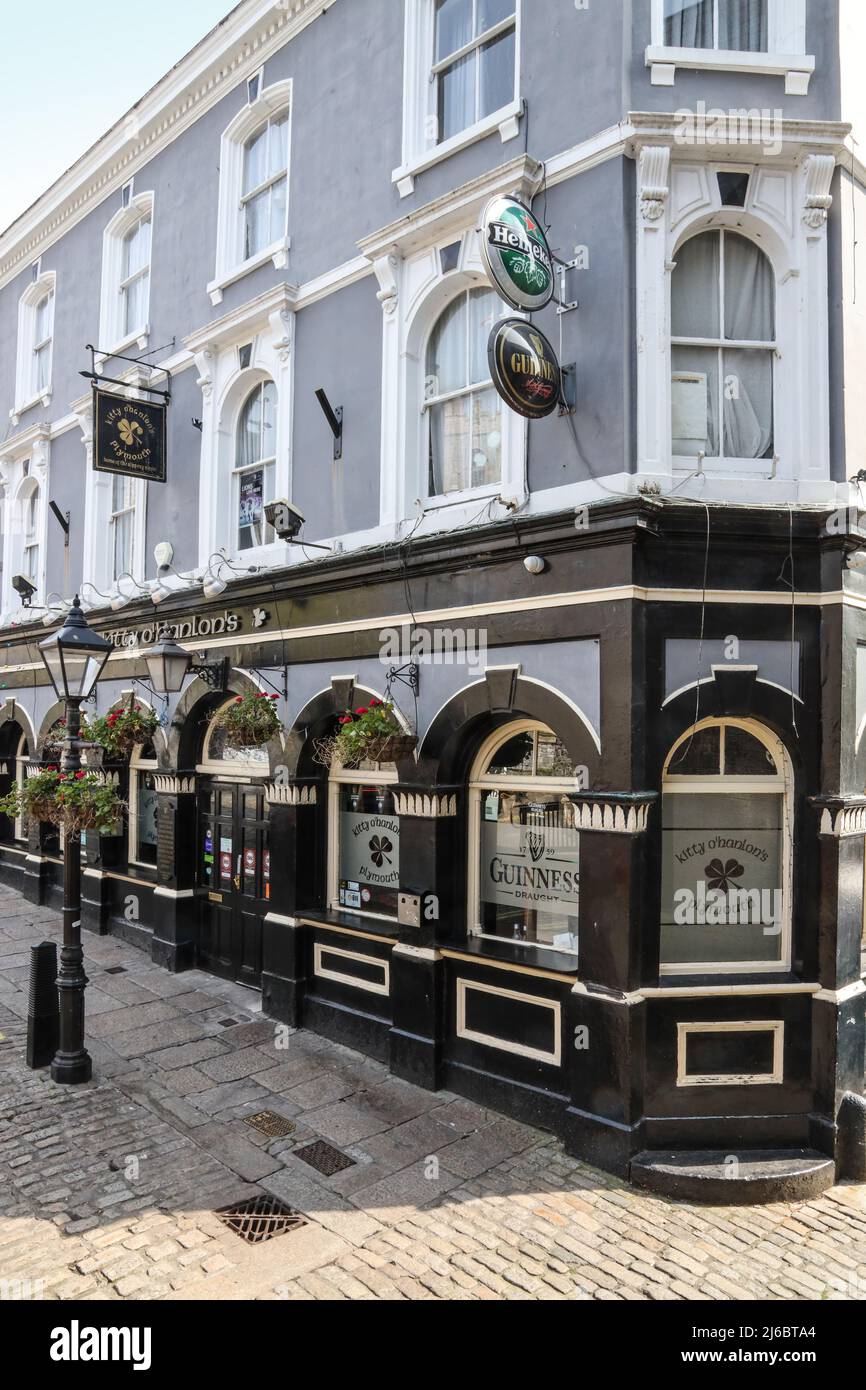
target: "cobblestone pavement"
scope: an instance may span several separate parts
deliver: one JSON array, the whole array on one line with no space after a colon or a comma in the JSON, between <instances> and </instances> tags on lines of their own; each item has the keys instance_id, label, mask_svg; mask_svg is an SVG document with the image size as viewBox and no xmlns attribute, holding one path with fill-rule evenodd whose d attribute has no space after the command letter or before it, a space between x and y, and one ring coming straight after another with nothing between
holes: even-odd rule
<instances>
[{"instance_id":1,"label":"cobblestone pavement","mask_svg":"<svg viewBox=\"0 0 866 1390\"><path fill-rule=\"evenodd\" d=\"M719 1300L744 1298L806 1300L866 1297L866 1186L842 1186L814 1201L757 1208L709 1208L654 1198L567 1156L554 1139L444 1092L431 1094L389 1077L384 1066L304 1032L291 1032L261 1018L256 994L198 972L170 976L129 945L85 934L89 1046L94 1059L94 1082L67 1088L23 1066L30 943L58 936L59 917L0 887L0 1296L114 1300L159 1298ZM306 1216L307 1225L259 1245L247 1245L213 1214L221 1207L270 1192ZM353 1163L325 1178L298 1155L316 1139L338 1147ZM295 1126L287 1136L269 1140L244 1121L267 1108Z\"/></svg>"}]
</instances>

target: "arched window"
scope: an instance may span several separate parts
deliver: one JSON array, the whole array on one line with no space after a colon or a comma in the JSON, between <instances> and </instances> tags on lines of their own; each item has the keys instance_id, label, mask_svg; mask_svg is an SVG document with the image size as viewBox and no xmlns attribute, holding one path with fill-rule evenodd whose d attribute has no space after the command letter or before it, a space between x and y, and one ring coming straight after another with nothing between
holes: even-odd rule
<instances>
[{"instance_id":1,"label":"arched window","mask_svg":"<svg viewBox=\"0 0 866 1390\"><path fill-rule=\"evenodd\" d=\"M776 354L775 283L771 262L760 248L741 234L723 229L703 232L686 241L676 254L671 290L672 398L672 455L741 461L772 458L774 451L774 362Z\"/></svg>"},{"instance_id":2,"label":"arched window","mask_svg":"<svg viewBox=\"0 0 866 1390\"><path fill-rule=\"evenodd\" d=\"M502 404L489 375L487 345L490 331L501 312L501 302L493 291L476 287L461 294L448 305L434 327L427 348L424 410L428 421L428 488L430 497L499 483L502 477Z\"/></svg>"},{"instance_id":3,"label":"arched window","mask_svg":"<svg viewBox=\"0 0 866 1390\"><path fill-rule=\"evenodd\" d=\"M579 837L574 801L576 766L564 745L548 727L531 721L518 721L492 735L481 749L470 776L469 911L470 931L479 935L516 940L563 951L578 950Z\"/></svg>"},{"instance_id":4,"label":"arched window","mask_svg":"<svg viewBox=\"0 0 866 1390\"><path fill-rule=\"evenodd\" d=\"M274 540L274 532L264 518L264 504L273 498L273 482L276 458L276 417L277 393L273 381L265 380L256 386L243 405L238 423L233 478L236 549L246 550L266 544Z\"/></svg>"},{"instance_id":5,"label":"arched window","mask_svg":"<svg viewBox=\"0 0 866 1390\"><path fill-rule=\"evenodd\" d=\"M662 807L662 897L660 969L662 974L747 972L790 969L790 903L793 781L787 756L780 742L763 727L750 721L706 720L682 736L669 755L664 769Z\"/></svg>"},{"instance_id":6,"label":"arched window","mask_svg":"<svg viewBox=\"0 0 866 1390\"><path fill-rule=\"evenodd\" d=\"M23 787L26 777L30 759L30 747L26 734L22 733L17 746L15 761L15 780L20 792ZM19 840L27 839L28 829L27 817L21 813L14 821L14 839Z\"/></svg>"},{"instance_id":7,"label":"arched window","mask_svg":"<svg viewBox=\"0 0 866 1390\"><path fill-rule=\"evenodd\" d=\"M152 868L157 863L157 796L155 784L155 774L158 766L155 749L152 744L135 746L129 766L128 860L130 864Z\"/></svg>"},{"instance_id":8,"label":"arched window","mask_svg":"<svg viewBox=\"0 0 866 1390\"><path fill-rule=\"evenodd\" d=\"M399 777L395 766L384 764L367 772L333 767L329 787L329 902L335 910L378 917L396 918L400 877L400 820L396 813L393 787Z\"/></svg>"},{"instance_id":9,"label":"arched window","mask_svg":"<svg viewBox=\"0 0 866 1390\"><path fill-rule=\"evenodd\" d=\"M240 772L255 776L267 776L269 768L269 755L266 747L235 748L228 742L225 726L215 717L233 703L236 697L232 696L215 713L209 724L205 735L200 763L197 768L199 772L226 773Z\"/></svg>"},{"instance_id":10,"label":"arched window","mask_svg":"<svg viewBox=\"0 0 866 1390\"><path fill-rule=\"evenodd\" d=\"M23 486L19 494L22 552L21 565L23 574L36 588L40 588L40 532L41 528L40 503L40 488L36 479L29 479Z\"/></svg>"}]
</instances>

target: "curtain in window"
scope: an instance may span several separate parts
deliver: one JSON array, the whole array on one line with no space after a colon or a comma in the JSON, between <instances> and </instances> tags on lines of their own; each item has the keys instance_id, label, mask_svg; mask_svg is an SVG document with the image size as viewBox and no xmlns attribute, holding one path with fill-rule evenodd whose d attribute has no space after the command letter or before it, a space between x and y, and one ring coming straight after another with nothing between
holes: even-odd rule
<instances>
[{"instance_id":1,"label":"curtain in window","mask_svg":"<svg viewBox=\"0 0 866 1390\"><path fill-rule=\"evenodd\" d=\"M489 291L472 291L454 300L443 312L429 342L426 367L426 398L429 402L458 391L465 394L430 405L430 495L438 495L497 482L501 475L501 404L495 391L486 385L489 379L486 348L490 330L498 312L498 298Z\"/></svg>"},{"instance_id":2,"label":"curtain in window","mask_svg":"<svg viewBox=\"0 0 866 1390\"><path fill-rule=\"evenodd\" d=\"M714 39L713 28L713 0L665 0L665 45L672 47L701 48L712 48Z\"/></svg>"},{"instance_id":3,"label":"curtain in window","mask_svg":"<svg viewBox=\"0 0 866 1390\"><path fill-rule=\"evenodd\" d=\"M719 0L719 25L718 48L727 50L760 52L768 52L768 0Z\"/></svg>"},{"instance_id":4,"label":"curtain in window","mask_svg":"<svg viewBox=\"0 0 866 1390\"><path fill-rule=\"evenodd\" d=\"M238 425L236 457L236 473L235 492L235 506L238 548L242 550L262 545L272 538L272 532L264 521L264 505L272 496L273 461L276 451L276 388L273 382L267 380L254 390L244 406Z\"/></svg>"}]
</instances>

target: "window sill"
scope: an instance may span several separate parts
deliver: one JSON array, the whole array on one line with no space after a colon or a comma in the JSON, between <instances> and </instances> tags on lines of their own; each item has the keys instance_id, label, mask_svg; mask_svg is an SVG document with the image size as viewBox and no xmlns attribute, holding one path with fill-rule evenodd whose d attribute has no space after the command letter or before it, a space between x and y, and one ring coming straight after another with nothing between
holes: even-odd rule
<instances>
[{"instance_id":1,"label":"window sill","mask_svg":"<svg viewBox=\"0 0 866 1390\"><path fill-rule=\"evenodd\" d=\"M96 365L100 368L118 354L123 353L128 349L136 345L143 352L148 344L150 333L150 324L148 323L119 341L113 343L111 349L103 352L97 353L95 359Z\"/></svg>"},{"instance_id":2,"label":"window sill","mask_svg":"<svg viewBox=\"0 0 866 1390\"><path fill-rule=\"evenodd\" d=\"M396 920L359 914L347 913L339 909L298 911L296 915L299 921L315 926L333 927L367 936L379 936L395 940L399 939L399 926Z\"/></svg>"},{"instance_id":3,"label":"window sill","mask_svg":"<svg viewBox=\"0 0 866 1390\"><path fill-rule=\"evenodd\" d=\"M39 405L47 408L52 398L52 392L50 388L46 392L38 393L27 400L16 404L10 412L10 419L13 425L17 425L21 416Z\"/></svg>"},{"instance_id":4,"label":"window sill","mask_svg":"<svg viewBox=\"0 0 866 1390\"><path fill-rule=\"evenodd\" d=\"M275 269L284 269L288 263L288 254L291 244L290 237L285 237L267 247L230 270L219 275L207 285L207 292L213 306L219 305L223 298L223 291L229 286L270 261Z\"/></svg>"},{"instance_id":5,"label":"window sill","mask_svg":"<svg viewBox=\"0 0 866 1390\"><path fill-rule=\"evenodd\" d=\"M785 95L807 95L811 76L816 66L814 55L792 55L738 51L667 47L649 45L646 50L645 63L651 70L651 85L674 86L677 68L705 71L729 71L780 76L785 77Z\"/></svg>"},{"instance_id":6,"label":"window sill","mask_svg":"<svg viewBox=\"0 0 866 1390\"><path fill-rule=\"evenodd\" d=\"M521 966L554 974L578 975L578 958L576 954L504 939L500 940L470 934L465 943L449 942L449 947L471 956Z\"/></svg>"},{"instance_id":7,"label":"window sill","mask_svg":"<svg viewBox=\"0 0 866 1390\"><path fill-rule=\"evenodd\" d=\"M438 495L421 499L421 506L425 512L434 512L461 505L470 505L481 502L498 500L501 496L503 487L502 483ZM514 501L519 505L525 500L525 496L516 494Z\"/></svg>"},{"instance_id":8,"label":"window sill","mask_svg":"<svg viewBox=\"0 0 866 1390\"><path fill-rule=\"evenodd\" d=\"M704 458L699 469L697 457L693 456L674 456L671 461L674 474L686 476L701 474L723 477L761 477L765 479L772 479L778 476L778 462L765 458L760 459Z\"/></svg>"},{"instance_id":9,"label":"window sill","mask_svg":"<svg viewBox=\"0 0 866 1390\"><path fill-rule=\"evenodd\" d=\"M392 183L397 184L401 198L408 196L414 191L414 180L416 176L479 140L487 137L498 130L503 144L518 136L520 118L523 113L523 101L515 101L440 144L423 153L392 172Z\"/></svg>"}]
</instances>

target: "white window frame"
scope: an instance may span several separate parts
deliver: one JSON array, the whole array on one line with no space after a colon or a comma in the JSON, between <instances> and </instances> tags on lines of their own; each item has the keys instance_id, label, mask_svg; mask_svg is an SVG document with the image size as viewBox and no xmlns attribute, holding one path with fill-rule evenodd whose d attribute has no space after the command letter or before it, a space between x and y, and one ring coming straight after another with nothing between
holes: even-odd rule
<instances>
[{"instance_id":1,"label":"white window frame","mask_svg":"<svg viewBox=\"0 0 866 1390\"><path fill-rule=\"evenodd\" d=\"M114 554L112 528L112 492L114 475L95 471L92 466L93 448L92 400L88 397L77 406L76 414L84 445L86 466L83 553L83 571L88 574L95 589L113 595L121 591L114 573ZM132 578L139 583L144 583L146 566L146 536L148 485L147 480L135 478L128 481L133 499ZM138 399L137 388L130 386L127 393L130 399Z\"/></svg>"},{"instance_id":2,"label":"white window frame","mask_svg":"<svg viewBox=\"0 0 866 1390\"><path fill-rule=\"evenodd\" d=\"M481 848L482 804L484 796L493 790L531 793L538 790L574 795L576 788L575 778L541 778L534 772L523 776L490 774L486 769L497 751L521 733L540 733L557 737L555 730L537 720L524 719L513 721L498 729L485 740L473 763L469 779L467 878L467 919L469 936L501 943L508 938L483 931L481 921L481 886L479 866ZM537 950L577 956L579 947L554 946L545 942L523 943Z\"/></svg>"},{"instance_id":3,"label":"white window frame","mask_svg":"<svg viewBox=\"0 0 866 1390\"><path fill-rule=\"evenodd\" d=\"M232 532L229 548L232 553L242 557L252 554L259 555L277 542L276 534L264 517L264 506L277 496L275 490L277 469L276 440L279 409L279 397L277 385L272 378L263 375L242 401L235 425L234 450L231 484L231 516ZM274 411L274 453L258 458L251 463L242 465L238 461L238 445L241 421L246 407L256 393L262 394L264 386L269 383L274 387L275 400ZM262 544L244 549L240 548L239 506L241 481L245 475L260 470L263 478ZM271 486L267 486L269 477Z\"/></svg>"},{"instance_id":4,"label":"white window frame","mask_svg":"<svg viewBox=\"0 0 866 1390\"><path fill-rule=\"evenodd\" d=\"M366 769L348 770L342 767L332 767L329 776L328 799L328 846L327 863L328 903L331 911L397 924L397 916L371 912L363 909L348 909L339 904L339 874L340 792L344 785L362 782L375 787L396 785L399 779L397 768L392 764L371 765Z\"/></svg>"},{"instance_id":5,"label":"white window frame","mask_svg":"<svg viewBox=\"0 0 866 1390\"><path fill-rule=\"evenodd\" d=\"M671 334L671 380L673 384L673 348L716 350L718 362L718 454L704 456L700 465L720 472L755 473L766 475L771 468L776 449L776 432L778 420L777 381L779 352L776 301L776 278L771 260L753 238L747 235L737 226L721 225L700 229L682 243L707 235L719 236L720 242L718 298L719 316L719 336L715 338L680 337ZM741 458L724 455L724 437L725 375L722 369L725 352L740 350L763 352L771 357L772 385L772 406L771 455L758 458ZM727 234L742 236L766 257L773 280L774 296L774 335L772 341L754 340L729 340L724 338L725 312L725 238ZM675 470L690 472L695 469L695 457L672 454L672 465ZM676 270L674 266L671 278L672 294ZM673 422L671 418L671 440Z\"/></svg>"},{"instance_id":6,"label":"white window frame","mask_svg":"<svg viewBox=\"0 0 866 1390\"><path fill-rule=\"evenodd\" d=\"M757 52L708 48L683 48L665 46L664 0L651 0L651 42L645 52L645 63L651 70L652 85L675 85L676 69L729 71L784 76L786 95L807 95L811 76L815 69L815 57L806 53L806 0L769 0L768 52ZM718 33L717 8L718 0L714 2L714 32Z\"/></svg>"},{"instance_id":7,"label":"white window frame","mask_svg":"<svg viewBox=\"0 0 866 1390\"><path fill-rule=\"evenodd\" d=\"M433 407L455 400L468 399L496 388L489 374L484 380L452 391L428 396L425 390L421 405L423 428L421 462L428 465L424 476L419 480L422 485L419 495L425 508L434 508L452 504L456 501L470 501L475 498L496 497L502 489L505 466L505 406L497 392L500 410L500 478L496 481L440 493L430 492L429 457ZM427 356L431 340L444 314L453 303L462 298L468 303L473 290L496 294L488 286L468 285L450 298L431 326L424 345L425 389L428 380L426 372ZM471 363L471 346L469 339L472 318L467 312L467 356Z\"/></svg>"},{"instance_id":8,"label":"white window frame","mask_svg":"<svg viewBox=\"0 0 866 1390\"><path fill-rule=\"evenodd\" d=\"M110 476L110 511L108 527L110 539L109 546L109 572L111 584L115 587L122 574L127 573L135 576L138 565L137 546L137 514L143 491L140 480L118 474ZM117 530L119 517L130 517L130 555L128 564L117 568ZM124 488L125 506L115 510L113 494L115 480Z\"/></svg>"},{"instance_id":9,"label":"white window frame","mask_svg":"<svg viewBox=\"0 0 866 1390\"><path fill-rule=\"evenodd\" d=\"M19 793L22 792L31 758L30 741L26 732L22 732L16 748L15 759L15 780ZM26 838L24 826L25 818L21 809L15 818L13 828L13 839L20 842ZM26 745L28 750L26 754L22 751Z\"/></svg>"},{"instance_id":10,"label":"white window frame","mask_svg":"<svg viewBox=\"0 0 866 1390\"><path fill-rule=\"evenodd\" d=\"M792 956L793 827L794 823L794 779L789 757L783 744L763 725L754 720L731 718L706 718L688 729L677 740L667 755L662 776L662 797L680 794L700 794L719 795L725 792L782 796L782 930L779 936L780 956L778 961L690 962L659 963L659 976L762 974L790 972ZM706 729L720 729L720 765L724 766L724 730L730 727L742 729L764 746L781 772L774 776L707 776L669 775L668 771L678 751L698 733Z\"/></svg>"},{"instance_id":11,"label":"white window frame","mask_svg":"<svg viewBox=\"0 0 866 1390\"><path fill-rule=\"evenodd\" d=\"M139 268L124 276L122 267L119 287L122 304L121 317L121 329L124 339L138 337L147 324L149 316L150 282L151 269L153 224L149 215L145 214L125 232L122 239L121 252L122 261L125 254L125 249L133 236L146 226L149 228L148 243L148 259ZM147 299L148 310L144 317L143 323L137 324L130 328L128 321L129 290L146 278L147 280Z\"/></svg>"},{"instance_id":12,"label":"white window frame","mask_svg":"<svg viewBox=\"0 0 866 1390\"><path fill-rule=\"evenodd\" d=\"M221 138L219 192L215 275L206 288L214 307L221 302L225 288L260 266L270 263L277 269L285 269L291 244L288 229L291 210L292 80L286 80L261 89L257 100L243 106L224 131ZM262 126L284 114L288 114L286 185L286 227L284 235L251 257L244 256L245 227L243 185L244 148L247 142Z\"/></svg>"},{"instance_id":13,"label":"white window frame","mask_svg":"<svg viewBox=\"0 0 866 1390\"><path fill-rule=\"evenodd\" d=\"M14 425L25 411L39 404L47 407L51 401L53 386L53 365L54 314L56 302L56 271L41 272L19 298L16 370L15 403L10 415ZM51 302L50 334L39 343L36 338L39 306L49 297ZM38 382L36 353L38 349L47 344L50 348L48 383L40 389Z\"/></svg>"},{"instance_id":14,"label":"white window frame","mask_svg":"<svg viewBox=\"0 0 866 1390\"><path fill-rule=\"evenodd\" d=\"M138 783L141 775L158 771L158 762L154 759L145 759L140 757L141 745L135 746L129 765L128 825L127 827L128 865L154 872L157 866L137 859L138 837Z\"/></svg>"},{"instance_id":15,"label":"white window frame","mask_svg":"<svg viewBox=\"0 0 866 1390\"><path fill-rule=\"evenodd\" d=\"M471 509L467 515L477 514L479 503L505 498L521 505L527 498L525 467L528 421L503 406L501 418L501 481L462 491L433 496L428 495L429 457L429 419L425 397L427 345L441 315L453 299L473 288L491 288L483 270L477 231L462 229L400 263L400 283L412 286L412 296L399 294L396 311L386 316L383 343L382 448L380 471L380 521L397 523L422 511L434 516L440 512L457 526L462 520L461 506ZM459 241L461 248L457 269L443 273L439 251ZM511 312L503 302L500 309L504 318Z\"/></svg>"},{"instance_id":16,"label":"white window frame","mask_svg":"<svg viewBox=\"0 0 866 1390\"><path fill-rule=\"evenodd\" d=\"M435 0L406 0L404 34L403 149L401 166L392 172L392 181L404 197L413 192L415 176L466 147L498 131L503 143L517 137L523 108L521 93L521 49L523 0L515 0L515 93L511 102L440 144L436 138L438 88L435 76L438 65L434 63L435 17ZM510 27L502 24L487 32L491 34ZM478 46L478 40L473 40L466 51Z\"/></svg>"},{"instance_id":17,"label":"white window frame","mask_svg":"<svg viewBox=\"0 0 866 1390\"><path fill-rule=\"evenodd\" d=\"M133 345L143 351L147 347L150 334L150 304L153 280L154 240L154 196L152 192L145 192L135 196L111 218L103 233L103 243L99 345L104 353L121 352ZM125 282L123 275L123 249L126 236L147 218L151 222L150 258L147 266L148 283L147 310L144 323L128 332L124 322L125 306L124 286L134 278L140 278L141 271Z\"/></svg>"}]
</instances>

